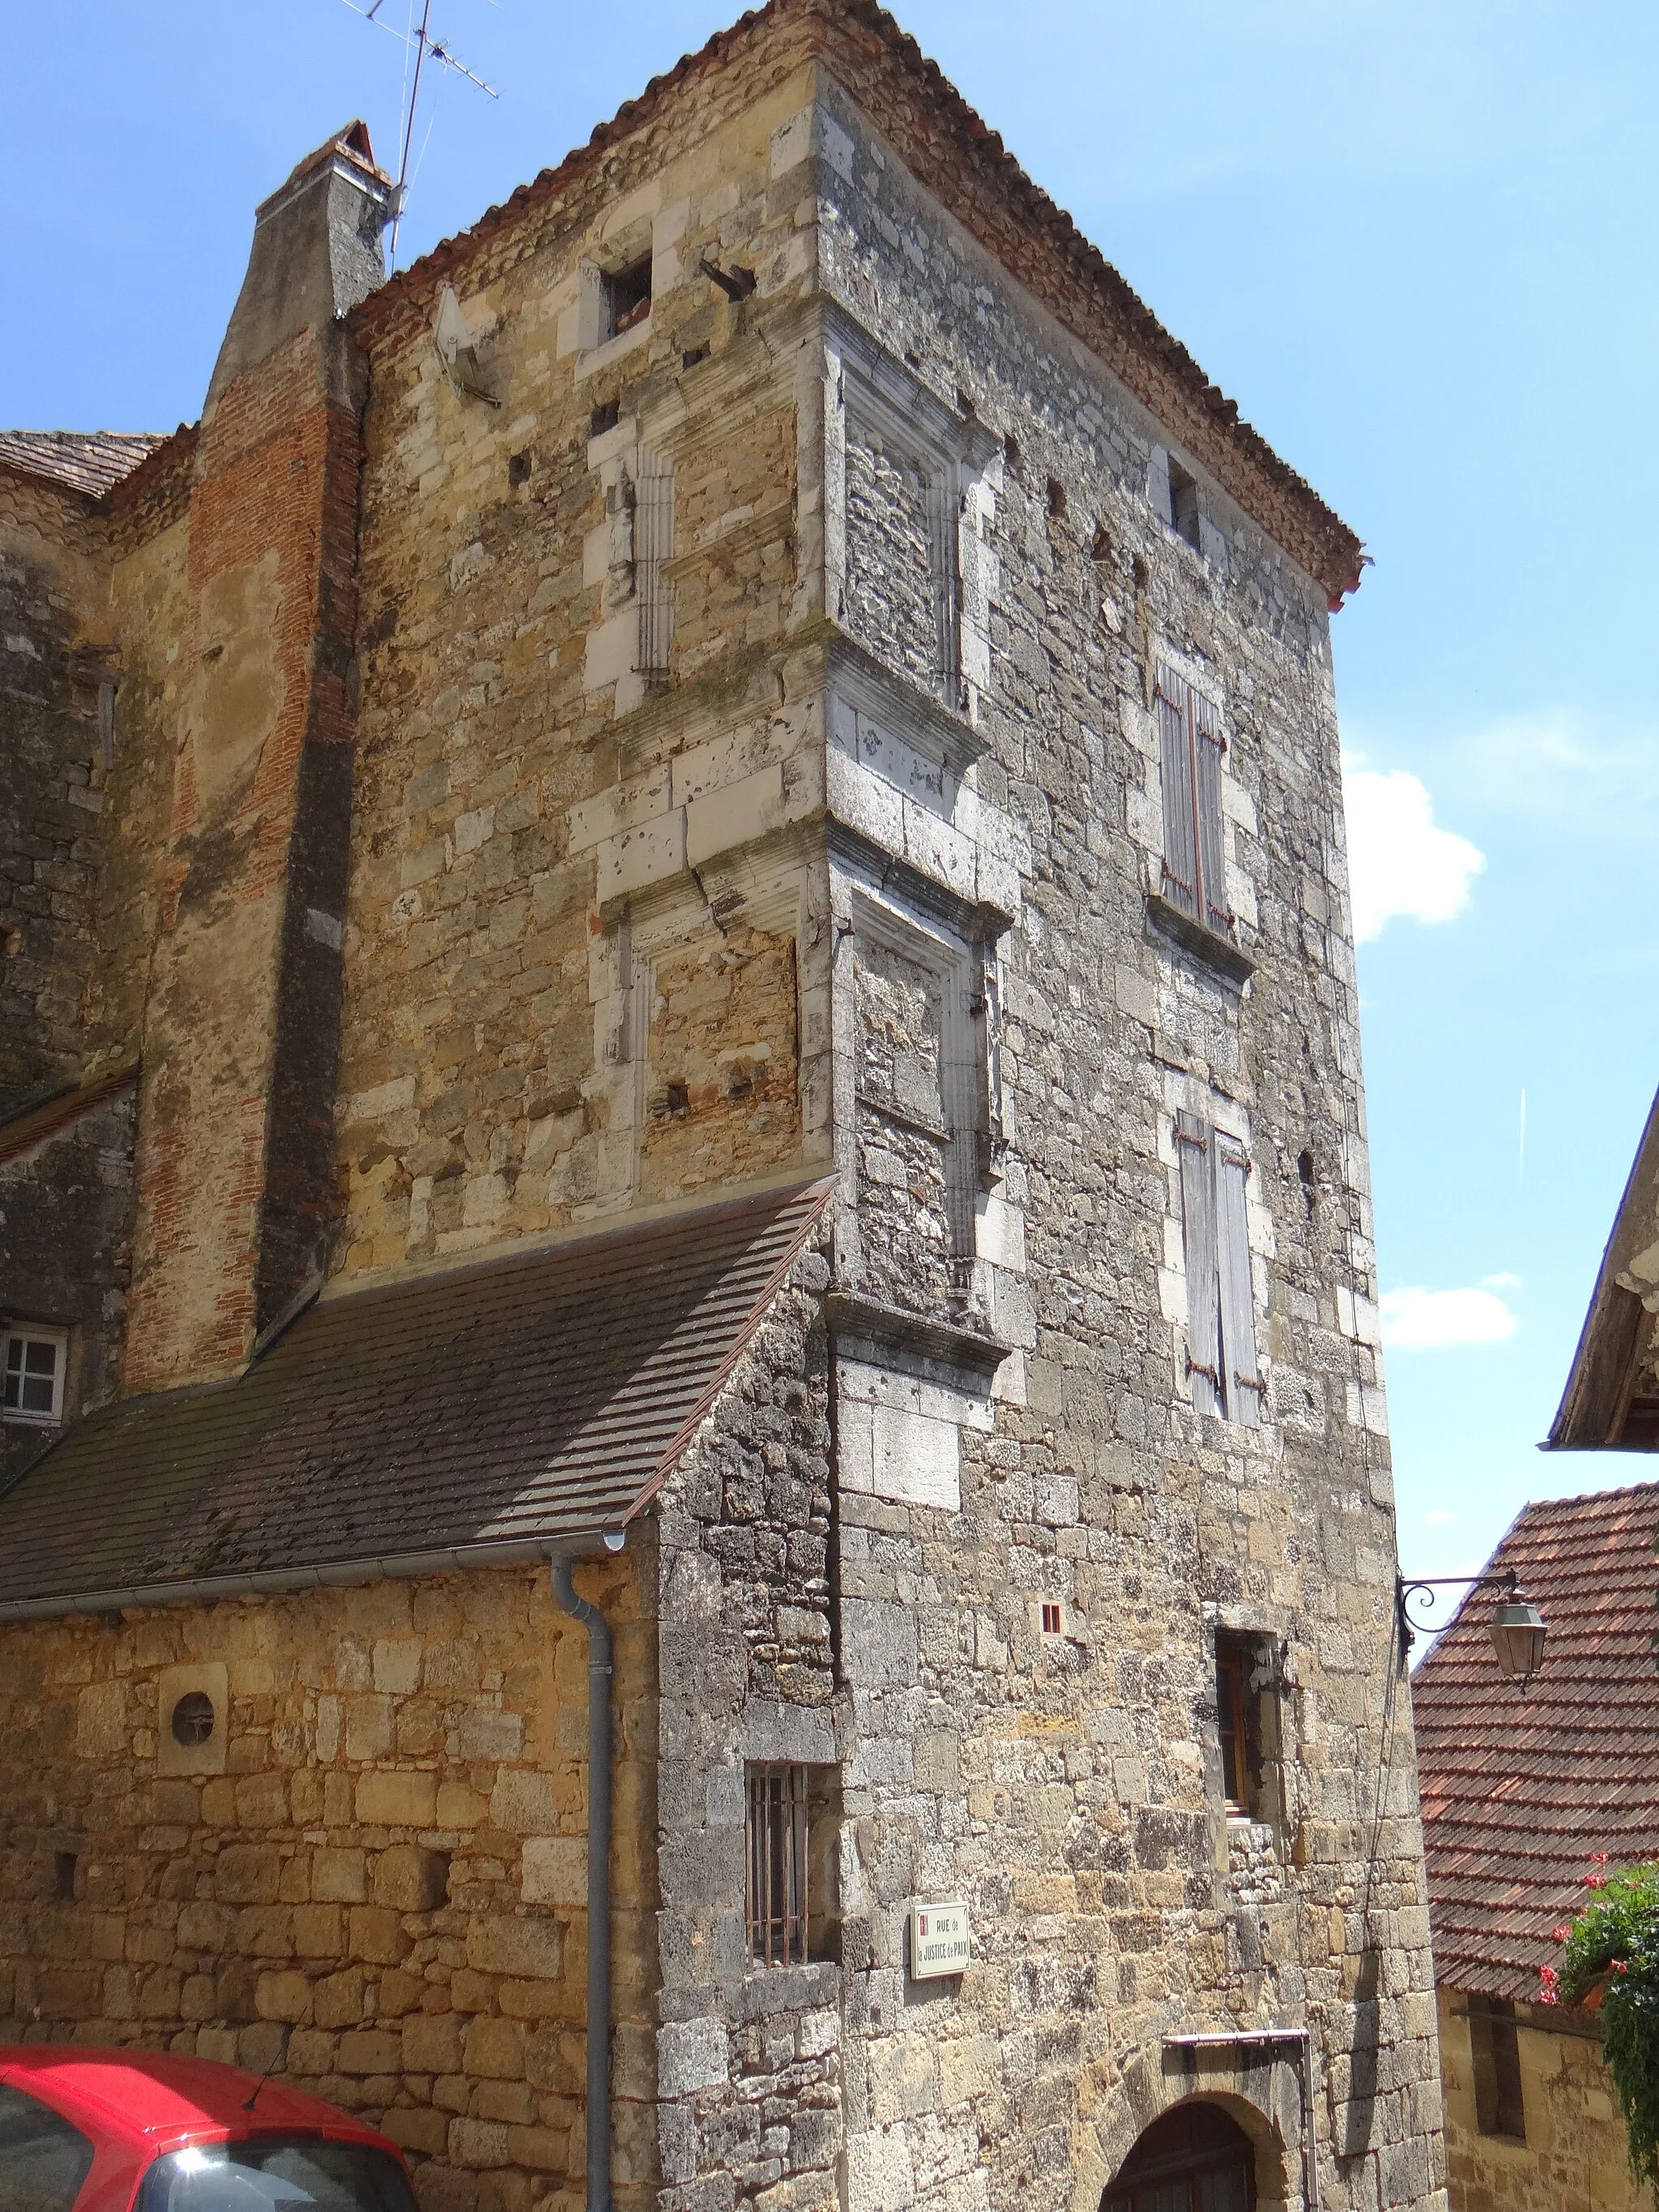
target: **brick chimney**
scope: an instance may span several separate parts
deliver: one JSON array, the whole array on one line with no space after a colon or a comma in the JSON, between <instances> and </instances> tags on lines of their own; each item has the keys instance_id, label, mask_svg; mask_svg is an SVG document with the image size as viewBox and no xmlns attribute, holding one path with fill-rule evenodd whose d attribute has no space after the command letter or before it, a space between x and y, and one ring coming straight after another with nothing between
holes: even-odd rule
<instances>
[{"instance_id":1,"label":"brick chimney","mask_svg":"<svg viewBox=\"0 0 1659 2212\"><path fill-rule=\"evenodd\" d=\"M352 719L348 682L355 642L357 492L365 364L341 319L384 277L380 241L391 189L356 122L309 155L258 211L250 263L208 390L188 517L187 615L181 628L176 761L158 940L143 1029L134 1267L125 1370L130 1392L173 1387L235 1373L259 1334L320 1272L326 1241L352 776Z\"/></svg>"}]
</instances>

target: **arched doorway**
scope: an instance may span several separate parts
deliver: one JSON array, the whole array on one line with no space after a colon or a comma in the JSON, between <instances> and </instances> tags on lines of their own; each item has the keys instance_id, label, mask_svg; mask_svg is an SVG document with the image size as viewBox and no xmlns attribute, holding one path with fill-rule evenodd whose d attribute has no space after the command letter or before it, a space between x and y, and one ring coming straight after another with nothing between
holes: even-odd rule
<instances>
[{"instance_id":1,"label":"arched doorway","mask_svg":"<svg viewBox=\"0 0 1659 2212\"><path fill-rule=\"evenodd\" d=\"M1218 2106L1194 2100L1175 2107L1146 2129L1103 2198L1102 2212L1255 2212L1255 2148L1243 2131Z\"/></svg>"}]
</instances>

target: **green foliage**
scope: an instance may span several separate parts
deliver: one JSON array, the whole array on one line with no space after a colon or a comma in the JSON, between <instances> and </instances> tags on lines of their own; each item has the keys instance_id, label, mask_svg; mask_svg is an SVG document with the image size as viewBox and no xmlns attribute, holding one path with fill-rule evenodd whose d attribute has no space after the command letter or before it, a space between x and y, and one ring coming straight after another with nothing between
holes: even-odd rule
<instances>
[{"instance_id":1,"label":"green foliage","mask_svg":"<svg viewBox=\"0 0 1659 2212\"><path fill-rule=\"evenodd\" d=\"M1586 1885L1591 1894L1569 1929L1556 1931L1565 1939L1560 1967L1541 1970L1541 2001L1577 2002L1599 1982L1602 1989L1603 2052L1626 2120L1631 2166L1638 2179L1651 2185L1659 2204L1659 1863L1639 1863L1608 1876L1606 1855L1598 1855Z\"/></svg>"}]
</instances>

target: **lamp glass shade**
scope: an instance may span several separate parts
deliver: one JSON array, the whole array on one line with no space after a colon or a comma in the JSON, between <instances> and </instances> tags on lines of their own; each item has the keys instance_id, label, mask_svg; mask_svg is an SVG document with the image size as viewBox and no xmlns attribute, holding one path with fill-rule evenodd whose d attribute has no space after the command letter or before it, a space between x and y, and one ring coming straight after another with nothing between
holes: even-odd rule
<instances>
[{"instance_id":1,"label":"lamp glass shade","mask_svg":"<svg viewBox=\"0 0 1659 2212\"><path fill-rule=\"evenodd\" d=\"M1490 1626L1490 1639L1501 1671L1508 1677L1525 1680L1535 1673L1541 1661L1546 1636L1546 1624L1540 1613L1530 1602L1510 1600L1498 1607Z\"/></svg>"}]
</instances>

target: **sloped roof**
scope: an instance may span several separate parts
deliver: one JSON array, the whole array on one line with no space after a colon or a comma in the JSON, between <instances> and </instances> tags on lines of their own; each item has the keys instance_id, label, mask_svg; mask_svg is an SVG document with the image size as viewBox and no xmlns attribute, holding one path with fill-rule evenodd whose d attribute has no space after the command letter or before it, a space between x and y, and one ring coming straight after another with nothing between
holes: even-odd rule
<instances>
[{"instance_id":1,"label":"sloped roof","mask_svg":"<svg viewBox=\"0 0 1659 2212\"><path fill-rule=\"evenodd\" d=\"M373 331L409 303L425 311L441 283L459 275L483 242L535 210L555 203L598 167L612 147L654 122L668 104L720 70L757 54L771 34L799 27L806 53L817 53L929 192L1036 298L1117 375L1177 440L1209 467L1243 507L1323 586L1333 607L1358 586L1364 558L1360 539L1261 436L1069 216L1036 185L990 128L878 0L767 0L647 85L577 149L378 288L354 313L360 327Z\"/></svg>"},{"instance_id":2,"label":"sloped roof","mask_svg":"<svg viewBox=\"0 0 1659 2212\"><path fill-rule=\"evenodd\" d=\"M160 434L52 431L0 431L0 463L26 474L48 478L94 498L101 496L130 473L162 440Z\"/></svg>"},{"instance_id":3,"label":"sloped roof","mask_svg":"<svg viewBox=\"0 0 1659 2212\"><path fill-rule=\"evenodd\" d=\"M1497 1591L1474 1590L1414 1674L1413 1684L1436 1977L1444 1985L1508 1999L1536 1997L1539 1968L1559 1954L1551 1933L1582 1904L1592 1853L1607 1851L1615 1863L1659 1855L1659 1680L1653 1644L1659 1569L1659 1482L1527 1506L1488 1564L1488 1572L1516 1569L1523 1592L1542 1612L1548 1629L1542 1666L1527 1686L1500 1674L1486 1635Z\"/></svg>"},{"instance_id":4,"label":"sloped roof","mask_svg":"<svg viewBox=\"0 0 1659 2212\"><path fill-rule=\"evenodd\" d=\"M0 1616L79 1610L340 1578L342 1568L396 1573L620 1529L653 1493L763 1317L829 1195L827 1181L313 1304L239 1381L129 1401L73 1428L0 1498Z\"/></svg>"},{"instance_id":5,"label":"sloped roof","mask_svg":"<svg viewBox=\"0 0 1659 2212\"><path fill-rule=\"evenodd\" d=\"M0 1164L9 1160L68 1126L118 1091L135 1082L138 1071L136 1060L75 1085L68 1085L42 1098L26 1101L0 1115Z\"/></svg>"},{"instance_id":6,"label":"sloped roof","mask_svg":"<svg viewBox=\"0 0 1659 2212\"><path fill-rule=\"evenodd\" d=\"M1547 1449L1659 1449L1659 1099L1655 1097L1612 1228L1559 1408L1547 1442Z\"/></svg>"}]
</instances>

